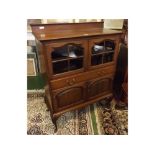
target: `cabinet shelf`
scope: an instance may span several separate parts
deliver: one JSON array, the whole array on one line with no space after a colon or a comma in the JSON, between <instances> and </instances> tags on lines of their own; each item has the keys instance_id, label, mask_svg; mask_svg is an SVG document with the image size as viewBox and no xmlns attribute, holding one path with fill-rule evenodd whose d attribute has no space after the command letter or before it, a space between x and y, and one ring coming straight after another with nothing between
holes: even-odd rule
<instances>
[{"instance_id":1,"label":"cabinet shelf","mask_svg":"<svg viewBox=\"0 0 155 155\"><path fill-rule=\"evenodd\" d=\"M114 53L114 51L101 51L103 52L96 53L92 53L92 56L99 55L101 55L109 53Z\"/></svg>"},{"instance_id":2,"label":"cabinet shelf","mask_svg":"<svg viewBox=\"0 0 155 155\"><path fill-rule=\"evenodd\" d=\"M114 61L113 60L113 58L114 52L105 52L107 53L102 53L98 54L100 53L91 56L91 65L93 66L103 64L110 62Z\"/></svg>"},{"instance_id":3,"label":"cabinet shelf","mask_svg":"<svg viewBox=\"0 0 155 155\"><path fill-rule=\"evenodd\" d=\"M55 63L55 62L59 62L63 61L76 59L83 58L83 56L78 56L76 57L69 57L63 58L55 59L54 58L52 62Z\"/></svg>"},{"instance_id":4,"label":"cabinet shelf","mask_svg":"<svg viewBox=\"0 0 155 155\"><path fill-rule=\"evenodd\" d=\"M61 74L65 72L69 72L70 71L79 69L83 68L83 56L79 56L81 57L74 58L70 58L64 59L60 61L56 61L54 63L54 61L52 62L53 66L53 73L56 74Z\"/></svg>"}]
</instances>

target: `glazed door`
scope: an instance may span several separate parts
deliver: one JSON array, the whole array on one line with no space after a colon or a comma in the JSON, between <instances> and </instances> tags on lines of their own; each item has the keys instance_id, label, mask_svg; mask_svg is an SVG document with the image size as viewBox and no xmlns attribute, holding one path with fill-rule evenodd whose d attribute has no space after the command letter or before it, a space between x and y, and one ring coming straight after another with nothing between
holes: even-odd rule
<instances>
[{"instance_id":1,"label":"glazed door","mask_svg":"<svg viewBox=\"0 0 155 155\"><path fill-rule=\"evenodd\" d=\"M112 93L112 77L103 77L105 78L96 79L88 82L87 91L87 98L90 99L102 96L107 94Z\"/></svg>"},{"instance_id":2,"label":"glazed door","mask_svg":"<svg viewBox=\"0 0 155 155\"><path fill-rule=\"evenodd\" d=\"M87 64L86 61L87 54L86 56L87 48L87 41L83 40L76 41L72 40L70 41L60 42L48 44L47 43L46 47L48 62L48 69L49 67L50 76L55 77L60 77L73 74L84 71L84 70Z\"/></svg>"},{"instance_id":3,"label":"glazed door","mask_svg":"<svg viewBox=\"0 0 155 155\"><path fill-rule=\"evenodd\" d=\"M79 84L68 87L67 87L53 91L53 100L54 110L57 111L63 110L63 109L71 107L81 103L84 102L86 94L85 83L79 83Z\"/></svg>"},{"instance_id":4,"label":"glazed door","mask_svg":"<svg viewBox=\"0 0 155 155\"><path fill-rule=\"evenodd\" d=\"M93 68L102 67L107 65L111 65L114 64L115 58L117 54L118 50L118 39L114 37L115 38L105 37L104 38L94 39L90 40L89 43L89 68Z\"/></svg>"}]
</instances>

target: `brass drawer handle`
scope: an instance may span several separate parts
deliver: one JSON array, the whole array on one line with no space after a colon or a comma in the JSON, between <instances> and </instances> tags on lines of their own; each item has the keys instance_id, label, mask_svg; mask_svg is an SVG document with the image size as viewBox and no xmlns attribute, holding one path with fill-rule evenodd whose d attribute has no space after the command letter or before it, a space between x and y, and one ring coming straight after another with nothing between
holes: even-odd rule
<instances>
[{"instance_id":1,"label":"brass drawer handle","mask_svg":"<svg viewBox=\"0 0 155 155\"><path fill-rule=\"evenodd\" d=\"M76 81L76 79L74 77L73 79L69 81L70 80L66 80L66 82L69 86L73 85Z\"/></svg>"},{"instance_id":2,"label":"brass drawer handle","mask_svg":"<svg viewBox=\"0 0 155 155\"><path fill-rule=\"evenodd\" d=\"M73 85L73 81L66 80L66 82L69 86Z\"/></svg>"},{"instance_id":3,"label":"brass drawer handle","mask_svg":"<svg viewBox=\"0 0 155 155\"><path fill-rule=\"evenodd\" d=\"M68 84L69 86L70 84L70 86L74 84L74 82L73 81L69 81Z\"/></svg>"}]
</instances>

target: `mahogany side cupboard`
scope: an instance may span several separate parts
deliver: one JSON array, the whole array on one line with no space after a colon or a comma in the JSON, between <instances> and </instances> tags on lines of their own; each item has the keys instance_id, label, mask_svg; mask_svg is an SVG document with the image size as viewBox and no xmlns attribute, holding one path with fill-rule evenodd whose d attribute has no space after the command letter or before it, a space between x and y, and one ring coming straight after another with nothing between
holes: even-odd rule
<instances>
[{"instance_id":1,"label":"mahogany side cupboard","mask_svg":"<svg viewBox=\"0 0 155 155\"><path fill-rule=\"evenodd\" d=\"M106 97L112 96L112 90L113 78L115 71L116 61L117 59L122 32L121 31L113 30L103 29L103 22L91 22L87 23L73 23L39 24L31 24L32 31L36 39L37 47L39 55L41 73L46 76L45 97L46 103L50 111L52 120L57 130L56 119L62 114L68 111L77 109L82 108L98 101Z\"/></svg>"}]
</instances>

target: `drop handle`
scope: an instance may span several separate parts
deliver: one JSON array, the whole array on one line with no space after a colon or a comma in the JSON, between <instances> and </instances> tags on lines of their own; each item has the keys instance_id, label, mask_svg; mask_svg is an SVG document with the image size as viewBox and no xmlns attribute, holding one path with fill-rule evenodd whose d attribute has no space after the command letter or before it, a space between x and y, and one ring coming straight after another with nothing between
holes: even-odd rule
<instances>
[{"instance_id":1,"label":"drop handle","mask_svg":"<svg viewBox=\"0 0 155 155\"><path fill-rule=\"evenodd\" d=\"M70 80L66 80L66 83L70 86L74 84L72 80L68 81Z\"/></svg>"},{"instance_id":2,"label":"drop handle","mask_svg":"<svg viewBox=\"0 0 155 155\"><path fill-rule=\"evenodd\" d=\"M72 85L76 82L76 79L74 78L70 80L66 80L66 83L71 86Z\"/></svg>"}]
</instances>

